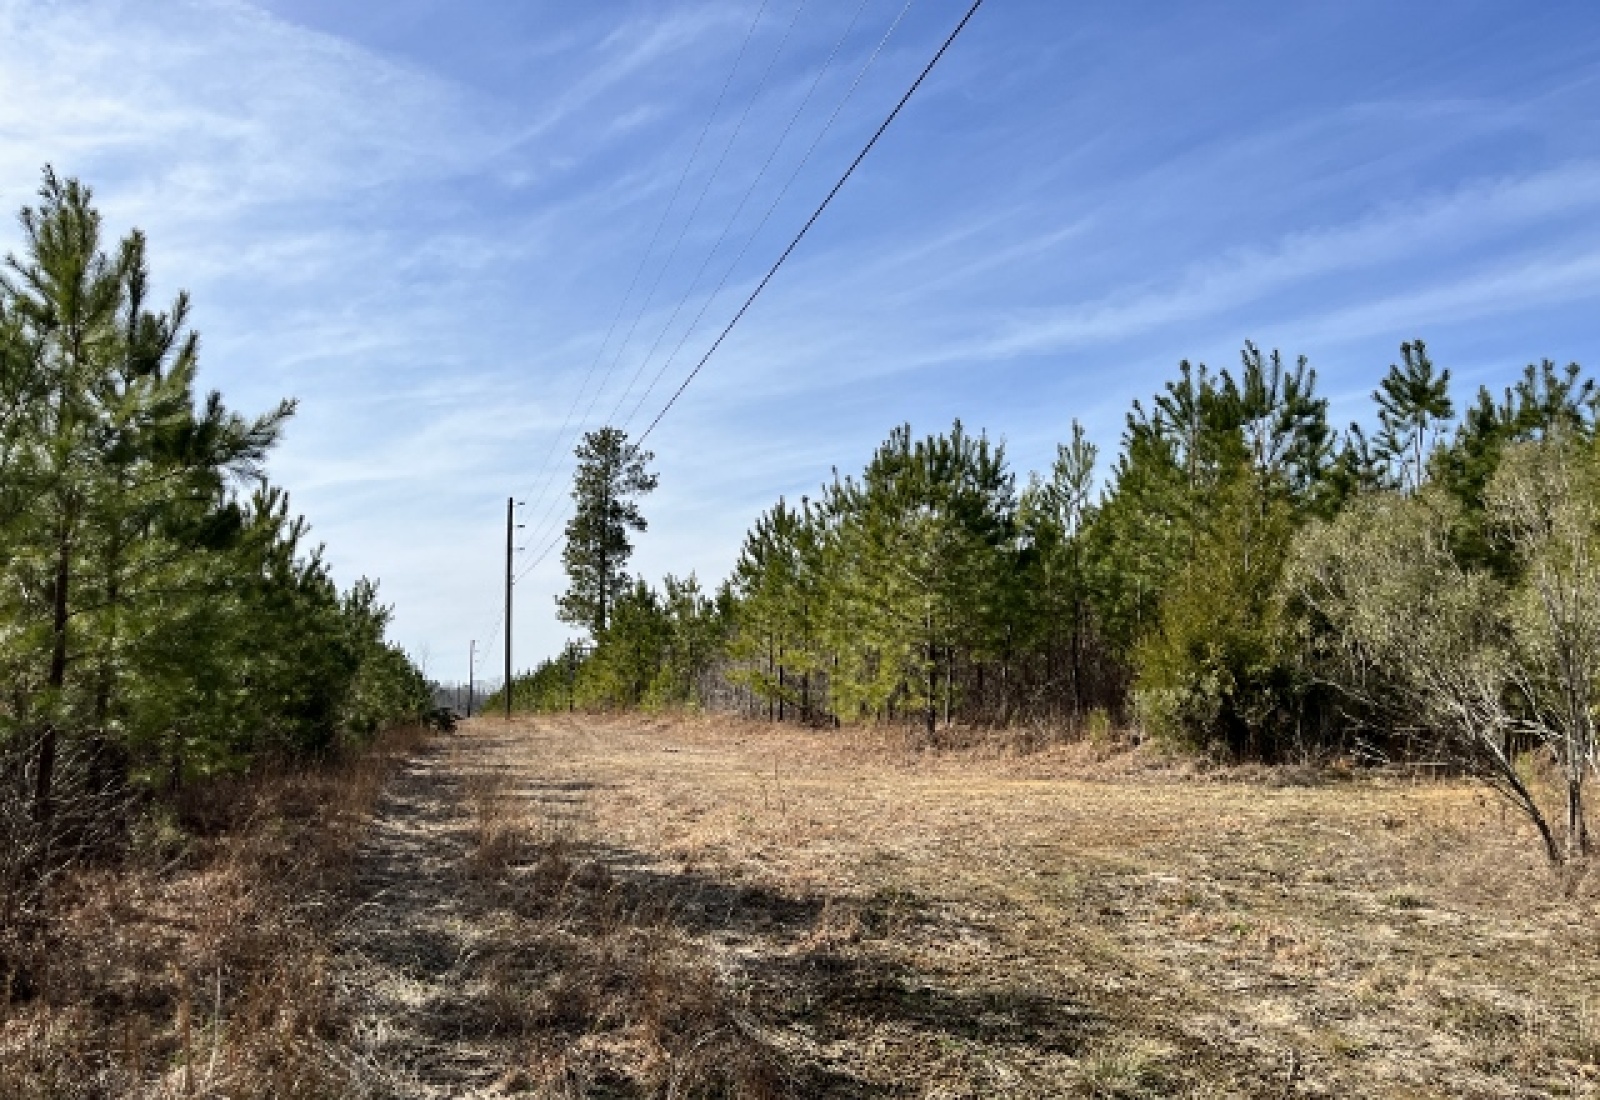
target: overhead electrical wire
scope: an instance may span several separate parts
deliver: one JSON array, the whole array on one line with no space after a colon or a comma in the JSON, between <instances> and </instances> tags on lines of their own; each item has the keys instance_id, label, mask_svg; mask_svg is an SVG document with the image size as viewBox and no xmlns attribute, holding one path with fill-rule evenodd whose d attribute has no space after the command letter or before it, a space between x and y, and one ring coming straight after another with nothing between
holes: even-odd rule
<instances>
[{"instance_id":1,"label":"overhead electrical wire","mask_svg":"<svg viewBox=\"0 0 1600 1100\"><path fill-rule=\"evenodd\" d=\"M652 378L649 385L636 402L623 426L624 431L631 427L643 406L700 322L708 308L725 286L729 277L792 186L819 145L852 97L874 63L916 0L906 0L895 18L884 32L844 93L838 100L829 116L817 133L760 220L752 231L717 285L706 299L671 353ZM542 546L519 575L519 579L545 560L562 534L558 527L553 535L549 527L541 525L536 537L529 539L529 546L542 542ZM807 102L843 40L842 36L829 57L829 61L819 73L806 97ZM849 27L853 27L865 5L863 1ZM798 111L786 129L785 137L798 117ZM774 146L774 156L777 150Z\"/></svg>"},{"instance_id":2,"label":"overhead electrical wire","mask_svg":"<svg viewBox=\"0 0 1600 1100\"><path fill-rule=\"evenodd\" d=\"M693 368L658 412L633 446L640 447L674 406L814 225L956 40L985 1L974 0L967 11L836 182ZM546 558L557 540L552 540L542 548L537 558L524 569L523 576Z\"/></svg>"},{"instance_id":3,"label":"overhead electrical wire","mask_svg":"<svg viewBox=\"0 0 1600 1100\"><path fill-rule=\"evenodd\" d=\"M607 329L603 339L585 372L580 386L568 408L560 427L553 436L533 480L536 487L542 487L535 508L541 502L549 484L546 478L552 461L600 363L645 269L679 196L730 88L769 1L763 0L747 30L736 57L678 178L630 282ZM597 393L603 390L606 378L602 377Z\"/></svg>"},{"instance_id":4,"label":"overhead electrical wire","mask_svg":"<svg viewBox=\"0 0 1600 1100\"><path fill-rule=\"evenodd\" d=\"M755 90L747 103L704 184L639 309L589 400L578 424L587 423L608 380L620 364L624 353L640 323L647 312L690 227L694 222L708 193L719 175L735 142L742 131L754 106L765 90L777 61L787 43L808 0L800 0L774 53L762 73ZM560 500L557 493L533 522L534 539L543 538L548 523ZM553 472L541 486L532 508L537 509L555 481ZM765 11L768 2L764 0L760 10Z\"/></svg>"},{"instance_id":5,"label":"overhead electrical wire","mask_svg":"<svg viewBox=\"0 0 1600 1100\"><path fill-rule=\"evenodd\" d=\"M615 423L618 414L678 317L693 295L703 276L735 225L790 135L856 24L869 0L860 0L848 24L838 38L758 170L678 302L658 333L650 349L640 361L629 384L619 395L606 422Z\"/></svg>"},{"instance_id":6,"label":"overhead electrical wire","mask_svg":"<svg viewBox=\"0 0 1600 1100\"><path fill-rule=\"evenodd\" d=\"M477 680L477 671L487 659L491 642L496 636L503 621L504 613L503 608L487 629L470 636L475 640L480 639L484 642L483 648L474 650L469 663L469 679Z\"/></svg>"},{"instance_id":7,"label":"overhead electrical wire","mask_svg":"<svg viewBox=\"0 0 1600 1100\"><path fill-rule=\"evenodd\" d=\"M641 435L637 445L642 445L690 385L809 231L905 106L985 1L974 0L964 16L836 183L704 354Z\"/></svg>"},{"instance_id":8,"label":"overhead electrical wire","mask_svg":"<svg viewBox=\"0 0 1600 1100\"><path fill-rule=\"evenodd\" d=\"M915 1L907 0L898 15L883 35L847 90L803 154L734 259L727 267L717 285L708 296L667 359L657 371L646 390L639 396L623 425L624 431L630 428L659 382L698 327L700 322L790 189L876 59Z\"/></svg>"},{"instance_id":9,"label":"overhead electrical wire","mask_svg":"<svg viewBox=\"0 0 1600 1100\"><path fill-rule=\"evenodd\" d=\"M533 506L537 508L553 483L551 463L559 449L581 401L627 308L628 303L644 272L710 131L719 114L770 1L761 0L741 42L740 47L678 178L630 282L567 410L560 427L553 436L533 480L539 491ZM491 637L497 632L505 616L502 607L485 637ZM614 364L602 377L595 391L596 396L603 390ZM593 410L592 397L584 418ZM662 268L671 265L671 253ZM515 553L519 556L525 551L519 547ZM766 84L764 75L760 87Z\"/></svg>"},{"instance_id":10,"label":"overhead electrical wire","mask_svg":"<svg viewBox=\"0 0 1600 1100\"><path fill-rule=\"evenodd\" d=\"M618 415L637 385L649 364L653 361L676 321L690 301L712 261L733 229L755 191L762 181L810 102L821 82L832 67L834 61L858 22L869 0L860 0L848 24L838 37L828 55L785 125L760 168L751 179L738 203L724 225L690 281L687 288L657 333L650 347L638 364L631 378L618 395L611 411L604 423L615 424ZM529 540L530 546L539 544L553 535L558 538L562 528L561 513L556 509L560 498L556 496L539 516ZM666 271L667 266L663 266L656 283L623 343L619 346L616 359L620 363L621 356L654 296L655 291ZM690 222L685 223L668 261L668 265L700 205L697 200L695 211L691 211ZM782 53L789 36L787 32L769 64L769 73ZM805 6L802 0L790 22L789 32L792 32ZM723 160L719 160L717 167L701 192L700 199L704 199L717 172L720 168ZM698 323L705 310L704 305L683 335L685 339ZM724 149L724 160L745 120L742 116L740 124ZM662 372L658 370L645 393L653 391ZM599 395L598 389L584 415L587 420ZM741 258L748 249L750 242L748 238L738 254ZM757 227L757 233L771 213L770 208ZM712 297L728 279L725 273ZM678 352L676 347L668 360L669 364ZM746 110L746 116L755 103L754 98ZM536 561L543 561L543 554L536 555ZM679 339L678 348L682 347L683 339ZM914 0L907 0L908 7Z\"/></svg>"}]
</instances>

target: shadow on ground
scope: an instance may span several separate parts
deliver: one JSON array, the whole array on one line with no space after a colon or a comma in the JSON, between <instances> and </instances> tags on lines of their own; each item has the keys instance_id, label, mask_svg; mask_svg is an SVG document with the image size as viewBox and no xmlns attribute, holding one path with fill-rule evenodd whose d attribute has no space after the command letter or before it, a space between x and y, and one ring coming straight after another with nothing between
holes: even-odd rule
<instances>
[{"instance_id":1,"label":"shadow on ground","mask_svg":"<svg viewBox=\"0 0 1600 1100\"><path fill-rule=\"evenodd\" d=\"M1025 983L980 986L917 964L908 944L939 941L938 913L901 894L879 899L793 894L664 864L648 853L603 846L581 832L582 805L599 788L582 782L498 782L492 771L464 776L437 753L416 759L387 800L359 871L359 910L339 941L359 1007L357 1055L382 1070L393 1096L437 1096L481 1090L562 1096L865 1097L922 1094L930 1062L1001 1047L1033 1057L1072 1056L1104 1026L1084 1005L1060 993Z\"/></svg>"}]
</instances>

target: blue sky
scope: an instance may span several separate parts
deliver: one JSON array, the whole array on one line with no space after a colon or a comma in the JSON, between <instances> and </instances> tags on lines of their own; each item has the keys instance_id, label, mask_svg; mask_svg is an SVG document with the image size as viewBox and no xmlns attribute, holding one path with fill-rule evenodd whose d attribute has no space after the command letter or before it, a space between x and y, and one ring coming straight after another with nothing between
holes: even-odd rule
<instances>
[{"instance_id":1,"label":"blue sky","mask_svg":"<svg viewBox=\"0 0 1600 1100\"><path fill-rule=\"evenodd\" d=\"M44 162L93 184L112 228L148 231L158 286L194 293L206 383L247 412L294 394L302 408L271 468L324 540L341 581L374 575L397 612L395 635L439 678L465 676L469 638L494 671L505 496L529 501L517 618L518 666L556 649L571 631L553 618L560 554L531 562L561 522L574 433L614 418L642 429L967 6L948 0L721 0L635 3L300 0L136 3L0 0L0 203L29 202ZM1018 473L1045 466L1076 415L1110 456L1128 403L1157 389L1182 357L1229 367L1245 339L1310 358L1341 422L1367 413L1366 397L1405 339L1424 337L1465 398L1483 380L1499 386L1529 360L1600 362L1600 9L1591 3L1069 4L1053 0L991 0L793 258L650 440L661 479L634 562L639 573L724 576L755 513L860 464L895 423L936 431L956 417L1005 439Z\"/></svg>"}]
</instances>

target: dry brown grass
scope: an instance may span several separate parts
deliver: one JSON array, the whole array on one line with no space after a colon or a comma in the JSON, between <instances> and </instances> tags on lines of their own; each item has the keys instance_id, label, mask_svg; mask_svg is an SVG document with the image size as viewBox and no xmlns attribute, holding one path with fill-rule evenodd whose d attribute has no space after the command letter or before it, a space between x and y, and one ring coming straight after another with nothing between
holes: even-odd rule
<instances>
[{"instance_id":1,"label":"dry brown grass","mask_svg":"<svg viewBox=\"0 0 1600 1100\"><path fill-rule=\"evenodd\" d=\"M174 811L150 815L136 829L134 853L120 865L76 870L55 885L42 924L12 930L1 956L10 960L0 985L0 1099L9 1100L97 1097L340 1097L361 1095L360 1073L343 1055L340 997L330 966L329 922L340 919L351 856L389 775L424 741L419 731L393 731L367 752L335 767L279 774L253 781L221 782L190 792Z\"/></svg>"},{"instance_id":2,"label":"dry brown grass","mask_svg":"<svg viewBox=\"0 0 1600 1100\"><path fill-rule=\"evenodd\" d=\"M683 1075L698 1095L979 1096L1600 1096L1600 951L1594 883L1553 880L1528 833L1471 785L1272 769L1208 769L1151 754L1062 745L1031 753L991 741L939 753L918 751L892 731L815 732L704 720L560 719L469 729L466 740L501 774L507 814L520 799L526 836L492 878L510 942L542 945L502 969L502 997L534 1008L519 1024L522 1050L501 1052L544 1095L663 1095L668 1073L707 1034L771 1071L758 1085Z\"/></svg>"},{"instance_id":3,"label":"dry brown grass","mask_svg":"<svg viewBox=\"0 0 1600 1100\"><path fill-rule=\"evenodd\" d=\"M360 1053L382 1071L395 1094L416 1096L518 1093L539 1097L638 1096L795 1096L796 1079L781 1052L764 1043L712 957L679 927L678 892L622 873L598 850L583 785L530 788L512 745L478 735L433 768L412 768L394 796L405 812L383 825L366 855L366 878L371 896L388 900L364 909L347 934L347 982L366 991L356 1030L373 1038Z\"/></svg>"},{"instance_id":4,"label":"dry brown grass","mask_svg":"<svg viewBox=\"0 0 1600 1100\"><path fill-rule=\"evenodd\" d=\"M814 732L703 720L559 718L511 724L481 720L413 755L395 775L371 828L354 844L380 775L311 839L292 810L202 846L165 872L114 882L78 877L64 974L51 974L4 1022L6 1097L124 1095L451 1097L1483 1097L1600 1096L1600 954L1595 881L1553 879L1528 833L1471 785L1284 769L1218 769L1114 747L968 738L963 747L927 752L894 731Z\"/></svg>"}]
</instances>

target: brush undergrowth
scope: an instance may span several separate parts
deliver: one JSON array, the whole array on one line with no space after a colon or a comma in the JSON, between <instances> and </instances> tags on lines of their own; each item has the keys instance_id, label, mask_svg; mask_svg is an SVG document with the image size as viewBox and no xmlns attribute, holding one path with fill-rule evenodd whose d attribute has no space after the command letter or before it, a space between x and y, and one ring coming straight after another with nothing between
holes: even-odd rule
<instances>
[{"instance_id":1,"label":"brush undergrowth","mask_svg":"<svg viewBox=\"0 0 1600 1100\"><path fill-rule=\"evenodd\" d=\"M0 926L0 1100L48 1100L91 1097L339 1098L375 1095L359 1065L343 1052L341 996L330 962L330 936L348 908L344 889L356 843L389 775L429 734L402 728L382 735L368 748L325 766L198 786L136 821L119 859L99 865L73 867L57 877L29 918Z\"/></svg>"}]
</instances>

